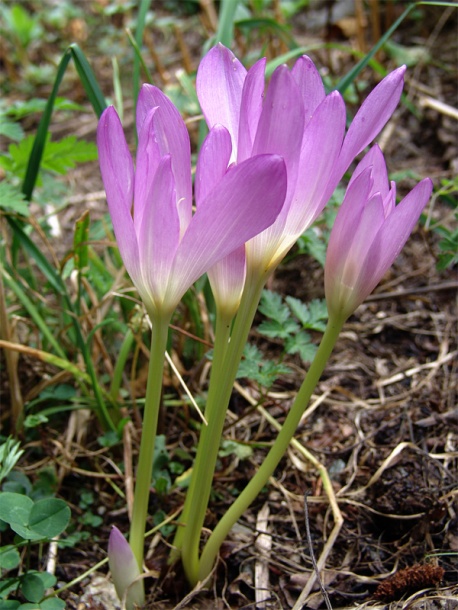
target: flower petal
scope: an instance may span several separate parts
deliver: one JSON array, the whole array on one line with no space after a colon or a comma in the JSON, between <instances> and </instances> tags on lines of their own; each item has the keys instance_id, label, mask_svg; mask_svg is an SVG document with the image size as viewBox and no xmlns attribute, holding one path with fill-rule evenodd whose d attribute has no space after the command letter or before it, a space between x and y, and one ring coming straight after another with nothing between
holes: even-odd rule
<instances>
[{"instance_id":1,"label":"flower petal","mask_svg":"<svg viewBox=\"0 0 458 610\"><path fill-rule=\"evenodd\" d=\"M132 584L141 574L139 567L128 542L118 528L113 527L110 534L108 546L108 555L109 565L117 595L121 602L126 594L126 608L133 608L134 604L143 605L144 601L143 587L140 581Z\"/></svg>"},{"instance_id":2,"label":"flower petal","mask_svg":"<svg viewBox=\"0 0 458 610\"><path fill-rule=\"evenodd\" d=\"M379 192L383 198L387 196L390 187L385 159L383 154L378 144L375 144L364 156L355 169L351 178L348 186L368 167L372 167L372 177L374 181L372 192L375 193Z\"/></svg>"},{"instance_id":3,"label":"flower petal","mask_svg":"<svg viewBox=\"0 0 458 610\"><path fill-rule=\"evenodd\" d=\"M132 158L127 145L121 123L115 109L111 106L104 111L99 121L97 131L97 143L101 173L106 192L108 206L116 238L120 253L129 274L134 281L139 275L139 261L137 241L131 212L133 201L134 171Z\"/></svg>"},{"instance_id":4,"label":"flower petal","mask_svg":"<svg viewBox=\"0 0 458 610\"><path fill-rule=\"evenodd\" d=\"M137 125L141 127L149 111L157 106L157 110L153 117L154 135L162 157L167 154L171 153L172 167L174 176L182 234L186 229L192 216L192 184L190 170L191 161L190 152L190 142L187 128L179 112L172 102L158 88L151 85L142 85L137 104Z\"/></svg>"},{"instance_id":5,"label":"flower petal","mask_svg":"<svg viewBox=\"0 0 458 610\"><path fill-rule=\"evenodd\" d=\"M428 178L418 183L406 197L400 202L386 219L372 244L363 269L361 273L361 284L365 287L366 296L370 294L397 257L409 237L423 210L430 198L432 190L432 181Z\"/></svg>"},{"instance_id":6,"label":"flower petal","mask_svg":"<svg viewBox=\"0 0 458 610\"><path fill-rule=\"evenodd\" d=\"M270 81L259 122L253 149L253 154L264 154L268 153L280 155L284 158L287 169L288 189L285 206L282 211L282 216L287 214L289 207L289 203L295 188L304 127L304 110L299 89L286 65L282 65L275 70Z\"/></svg>"},{"instance_id":7,"label":"flower petal","mask_svg":"<svg viewBox=\"0 0 458 610\"><path fill-rule=\"evenodd\" d=\"M307 125L316 109L325 97L325 91L322 79L312 60L308 57L304 55L297 60L291 71L301 93L305 112L305 125Z\"/></svg>"},{"instance_id":8,"label":"flower petal","mask_svg":"<svg viewBox=\"0 0 458 610\"><path fill-rule=\"evenodd\" d=\"M244 83L242 92L238 138L238 145L237 162L239 163L251 156L252 151L260 116L262 111L264 89L265 87L265 71L266 59L264 58L254 64L247 73Z\"/></svg>"},{"instance_id":9,"label":"flower petal","mask_svg":"<svg viewBox=\"0 0 458 610\"><path fill-rule=\"evenodd\" d=\"M231 168L222 179L218 189L213 189L209 195L210 201L206 201L197 210L180 244L175 261L171 280L172 286L168 296L171 302L177 302L188 287L217 262L241 246L252 237L270 225L275 219L280 211L284 201L286 190L286 171L283 159L275 155L259 155Z\"/></svg>"},{"instance_id":10,"label":"flower petal","mask_svg":"<svg viewBox=\"0 0 458 610\"><path fill-rule=\"evenodd\" d=\"M196 206L199 207L206 198L213 188L215 188L228 169L232 148L230 135L227 129L221 125L215 125L211 130L205 139L200 150L196 170L194 187L195 191Z\"/></svg>"},{"instance_id":11,"label":"flower petal","mask_svg":"<svg viewBox=\"0 0 458 610\"><path fill-rule=\"evenodd\" d=\"M330 236L326 255L325 278L326 297L328 301L332 300L327 297L335 292L335 285L339 284L353 238L358 229L365 204L369 197L373 182L370 168L366 168L348 188L334 223Z\"/></svg>"},{"instance_id":12,"label":"flower petal","mask_svg":"<svg viewBox=\"0 0 458 610\"><path fill-rule=\"evenodd\" d=\"M148 113L139 129L139 134L138 147L136 157L135 188L134 210L133 214L135 230L138 235L142 220L145 205L149 198L153 180L162 155L155 136L153 119L154 115L159 108L155 107Z\"/></svg>"},{"instance_id":13,"label":"flower petal","mask_svg":"<svg viewBox=\"0 0 458 610\"><path fill-rule=\"evenodd\" d=\"M238 309L245 281L246 271L246 266L245 245L242 245L217 263L208 270L208 276L217 307L220 312L224 312L226 316L230 317L234 316Z\"/></svg>"},{"instance_id":14,"label":"flower petal","mask_svg":"<svg viewBox=\"0 0 458 610\"><path fill-rule=\"evenodd\" d=\"M342 176L356 155L360 153L378 134L390 118L398 103L402 92L406 67L402 66L389 74L382 80L368 96L355 116L351 124L343 144L339 165L339 171Z\"/></svg>"},{"instance_id":15,"label":"flower petal","mask_svg":"<svg viewBox=\"0 0 458 610\"><path fill-rule=\"evenodd\" d=\"M232 153L231 162L235 161L237 157L238 132L240 115L240 110L243 86L247 71L231 51L219 43L205 55L198 68L196 80L196 88L199 101L207 123L210 128L219 123L225 126L229 131L232 141Z\"/></svg>"},{"instance_id":16,"label":"flower petal","mask_svg":"<svg viewBox=\"0 0 458 610\"><path fill-rule=\"evenodd\" d=\"M166 155L161 161L156 172L150 194L150 199L146 205L139 237L139 249L141 257L144 286L149 286L149 297L153 299L157 307L161 307L170 277L172 265L179 242L180 226L177 208L173 174L170 155ZM137 285L140 292L145 289Z\"/></svg>"},{"instance_id":17,"label":"flower petal","mask_svg":"<svg viewBox=\"0 0 458 610\"><path fill-rule=\"evenodd\" d=\"M305 130L302 144L298 177L294 196L285 226L285 236L290 242L294 242L313 222L326 204L329 197L327 185L329 178L333 173L336 162L339 155L345 130L346 113L343 98L336 92L332 92L322 102L315 111Z\"/></svg>"}]
</instances>

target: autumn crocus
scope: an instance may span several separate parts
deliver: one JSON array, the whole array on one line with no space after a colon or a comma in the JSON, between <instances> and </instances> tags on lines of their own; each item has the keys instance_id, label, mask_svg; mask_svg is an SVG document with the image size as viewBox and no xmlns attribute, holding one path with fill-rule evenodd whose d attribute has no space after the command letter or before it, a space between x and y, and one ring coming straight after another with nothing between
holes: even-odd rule
<instances>
[{"instance_id":1,"label":"autumn crocus","mask_svg":"<svg viewBox=\"0 0 458 610\"><path fill-rule=\"evenodd\" d=\"M432 183L428 178L423 180L396 206L396 186L394 182L389 183L384 157L378 146L374 146L365 156L357 167L347 189L345 197L336 219L329 242L325 267L325 291L329 314L328 323L315 357L300 388L275 441L256 473L219 522L205 544L198 564L197 579L204 579L211 570L220 547L233 525L262 490L288 448L336 342L345 321L374 288L400 252L431 195Z\"/></svg>"},{"instance_id":2,"label":"autumn crocus","mask_svg":"<svg viewBox=\"0 0 458 610\"><path fill-rule=\"evenodd\" d=\"M192 215L192 200L190 146L187 129L177 109L158 88L145 84L141 90L137 105L138 147L135 170L118 115L112 106L101 115L97 133L100 166L117 243L127 270L151 315L170 315L187 289L211 266L271 224L277 217L285 198L286 178L283 160L277 155L258 155L231 169L211 182L214 188L208 190L196 213ZM211 177L214 165L209 163L205 173Z\"/></svg>"},{"instance_id":3,"label":"autumn crocus","mask_svg":"<svg viewBox=\"0 0 458 610\"><path fill-rule=\"evenodd\" d=\"M144 599L143 586L141 581L137 580L141 573L135 558L128 542L118 528L113 527L110 534L108 548L108 559L113 582L118 596L120 600L125 600L125 607L129 610L133 608L135 604L139 606L144 603Z\"/></svg>"},{"instance_id":4,"label":"autumn crocus","mask_svg":"<svg viewBox=\"0 0 458 610\"><path fill-rule=\"evenodd\" d=\"M198 97L208 126L223 125L229 132L232 146L230 162L240 163L253 155L269 152L282 155L286 162L288 175L288 190L285 204L275 223L247 244L247 264L268 273L275 268L299 237L318 216L353 159L374 139L389 119L398 103L402 91L405 66L393 71L373 90L362 105L345 134L346 115L344 102L340 94L334 91L326 95L321 77L310 58L301 56L290 71L285 65L278 67L273 74L265 94L265 59L261 59L247 71L230 50L220 44L208 51L199 66L196 83Z\"/></svg>"},{"instance_id":5,"label":"autumn crocus","mask_svg":"<svg viewBox=\"0 0 458 610\"><path fill-rule=\"evenodd\" d=\"M184 293L204 272L234 251L239 250L245 242L274 222L285 200L286 188L286 165L279 155L265 154L254 156L236 166L223 168L213 159L205 159L205 168L199 161L197 171L212 187L202 187L196 214L192 213L192 194L190 144L187 129L177 109L161 91L151 85L143 85L137 104L138 147L135 167L125 139L121 123L114 108L110 107L101 116L97 132L97 140L101 172L118 247L126 268L144 303L152 322L152 335L142 434L138 464L129 541L140 571L143 563L144 535L152 470L154 446L162 385L162 370L170 317Z\"/></svg>"},{"instance_id":6,"label":"autumn crocus","mask_svg":"<svg viewBox=\"0 0 458 610\"><path fill-rule=\"evenodd\" d=\"M395 260L408 238L431 194L432 186L431 180L425 179L418 183L400 203L396 206L396 184L388 181L386 165L382 152L378 146L374 146L365 156L357 167L348 186L345 197L337 216L330 236L325 265L325 291L330 318L346 320L372 291Z\"/></svg>"},{"instance_id":7,"label":"autumn crocus","mask_svg":"<svg viewBox=\"0 0 458 610\"><path fill-rule=\"evenodd\" d=\"M346 112L342 96L336 91L326 95L322 80L312 61L305 56L298 59L291 71L284 64L275 69L265 92L265 58L258 61L248 72L230 50L220 44L208 51L198 69L196 83L197 93L207 124L211 131L201 152L202 157L215 157L215 149L220 151L221 172L228 165L242 164L254 155L273 153L280 154L286 163L288 184L285 202L275 222L248 242L243 250L226 258L210 270L209 274L217 305L217 320L223 318L221 334L226 350L215 352L207 401L208 427L202 433L184 510L174 543L182 553L184 567L190 581L194 584L211 569L211 559L205 558L199 569L199 539L211 486L216 453L209 448L214 438L222 434L226 406L230 399L234 379L265 282L297 239L318 216L351 162L376 136L390 117L400 98L405 68L401 68L386 77L367 98L346 133ZM226 338L230 327L230 319L225 318L225 295L232 293L230 313L238 309L229 342ZM212 553L222 540L217 538Z\"/></svg>"}]
</instances>

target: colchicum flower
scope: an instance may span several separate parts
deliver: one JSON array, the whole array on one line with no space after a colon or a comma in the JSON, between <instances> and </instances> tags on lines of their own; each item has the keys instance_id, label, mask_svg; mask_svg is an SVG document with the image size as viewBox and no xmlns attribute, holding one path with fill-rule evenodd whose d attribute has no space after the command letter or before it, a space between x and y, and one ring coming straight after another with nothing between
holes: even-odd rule
<instances>
[{"instance_id":1,"label":"colchicum flower","mask_svg":"<svg viewBox=\"0 0 458 610\"><path fill-rule=\"evenodd\" d=\"M247 244L247 265L262 272L273 270L300 236L318 216L353 159L375 138L391 116L401 96L405 67L401 67L384 78L365 100L345 135L346 112L343 98L336 90L326 96L321 77L312 61L307 56L299 57L291 71L283 64L274 71L265 95L264 86L265 59L260 59L248 72L230 50L219 44L208 52L199 66L196 84L198 97L209 129L219 124L225 127L230 134L231 150L228 162L239 164L254 155L272 153L281 155L286 162L288 183L286 201L276 221Z\"/></svg>"},{"instance_id":2,"label":"colchicum flower","mask_svg":"<svg viewBox=\"0 0 458 610\"><path fill-rule=\"evenodd\" d=\"M141 605L144 601L143 582L137 579L141 573L130 546L128 542L118 528L113 526L110 534L108 548L108 555L109 565L117 595L121 601L125 595L126 608L133 608L135 604Z\"/></svg>"},{"instance_id":3,"label":"colchicum flower","mask_svg":"<svg viewBox=\"0 0 458 610\"><path fill-rule=\"evenodd\" d=\"M329 240L325 266L325 293L330 317L340 321L345 321L374 289L393 262L406 242L430 196L432 191L432 181L427 178L418 183L400 203L396 206L396 184L388 181L387 170L383 154L378 146L374 146L364 157L357 167L348 186L345 197L337 215Z\"/></svg>"},{"instance_id":4,"label":"colchicum flower","mask_svg":"<svg viewBox=\"0 0 458 610\"><path fill-rule=\"evenodd\" d=\"M222 172L218 158L205 160L206 166L197 168L198 175L203 175L211 186L202 188L196 213L192 215L192 195L190 145L187 129L177 109L158 88L145 84L140 91L137 108L138 146L135 170L118 115L113 107L106 109L100 119L97 132L100 166L117 243L127 270L141 296L150 315L170 315L187 289L214 264L242 246L248 240L274 222L285 200L286 188L286 172L284 160L278 154L258 154L233 167L225 166Z\"/></svg>"}]
</instances>

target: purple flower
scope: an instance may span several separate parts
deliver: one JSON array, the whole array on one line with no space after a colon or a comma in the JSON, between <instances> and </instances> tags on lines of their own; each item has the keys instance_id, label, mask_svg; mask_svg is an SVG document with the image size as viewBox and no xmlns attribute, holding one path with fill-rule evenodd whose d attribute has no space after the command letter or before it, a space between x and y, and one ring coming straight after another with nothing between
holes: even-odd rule
<instances>
[{"instance_id":1,"label":"purple flower","mask_svg":"<svg viewBox=\"0 0 458 610\"><path fill-rule=\"evenodd\" d=\"M170 315L187 289L211 267L275 221L285 200L286 186L285 163L278 154L259 154L234 167L221 170L217 159L205 159L206 167L198 165L197 172L210 186L201 185L197 212L192 215L192 198L190 144L187 129L178 111L166 96L156 87L145 85L141 89L137 106L138 146L135 170L118 115L113 107L106 109L98 122L97 140L101 172L117 243L126 268L151 315Z\"/></svg>"},{"instance_id":2,"label":"purple flower","mask_svg":"<svg viewBox=\"0 0 458 610\"><path fill-rule=\"evenodd\" d=\"M359 163L348 186L344 200L337 215L331 234L328 246L325 268L325 292L330 317L344 322L372 291L392 264L406 242L431 194L432 182L427 178L418 183L400 203L396 206L396 184L388 181L387 170L383 154L378 146L374 146Z\"/></svg>"},{"instance_id":3,"label":"purple flower","mask_svg":"<svg viewBox=\"0 0 458 610\"><path fill-rule=\"evenodd\" d=\"M134 582L141 574L139 567L129 544L119 529L113 526L109 537L108 552L109 565L116 592L121 601L126 595L126 609L133 608L135 604L142 605L144 601L143 583L140 579Z\"/></svg>"},{"instance_id":4,"label":"purple flower","mask_svg":"<svg viewBox=\"0 0 458 610\"><path fill-rule=\"evenodd\" d=\"M404 67L397 69L386 77L372 92L364 102L345 136L346 113L342 96L335 91L326 96L321 78L312 61L307 56L299 57L291 71L284 64L274 71L265 96L264 74L266 59L259 60L248 72L230 51L220 44L208 52L199 66L196 84L198 97L208 126L223 125L230 135L230 152L228 163L240 163L254 155L265 153L280 154L286 162L288 183L286 201L275 223L247 243L247 260L250 267L266 270L275 268L300 235L306 230L321 212L335 188L352 161L378 134L392 114L399 100L403 85Z\"/></svg>"}]
</instances>

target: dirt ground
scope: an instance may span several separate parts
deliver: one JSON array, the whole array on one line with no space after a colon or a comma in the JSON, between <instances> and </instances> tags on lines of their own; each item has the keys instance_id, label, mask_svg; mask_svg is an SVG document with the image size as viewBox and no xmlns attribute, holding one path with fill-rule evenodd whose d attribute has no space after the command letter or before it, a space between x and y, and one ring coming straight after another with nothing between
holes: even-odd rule
<instances>
[{"instance_id":1,"label":"dirt ground","mask_svg":"<svg viewBox=\"0 0 458 610\"><path fill-rule=\"evenodd\" d=\"M293 608L326 609L326 601L315 576L312 553L323 569L321 576L332 608L372 608L429 610L458 608L457 558L458 554L457 458L458 448L456 391L457 349L456 269L436 270L439 237L431 228L436 222L453 223L453 209L437 198L426 211L427 221L419 225L384 281L348 321L295 438L314 456L321 471L296 446L290 449L262 494L234 528L222 549L217 569L203 588L190 592L179 567L167 567L168 540L160 534L148 540L147 566L151 571L148 609ZM407 20L393 37L397 44L425 49L429 57L408 68L405 95L422 112L416 116L402 103L379 139L392 172L403 173L399 189L403 195L421 178L431 176L437 188L441 179L454 176L458 167L457 120L427 103L428 98L457 107L457 11L428 6L420 20ZM71 454L60 455L58 463L66 468L59 494L77 507L77 495L85 485L95 491L103 522L94 532L98 537L60 552L55 575L65 584L104 558L110 525L116 517L117 526L128 528L127 513L101 472L112 472L109 452L99 450L89 425L84 443L73 442ZM234 391L225 436L259 445L251 458L242 460L232 455L221 459L205 526L211 529L233 499L233 489L240 489L249 481L275 437L275 430L253 405L259 397L256 385L244 379ZM312 51L310 55L325 72L345 74L353 64L337 44L358 45L354 4L348 14L330 21L322 2L295 16L292 31L298 43L309 46L327 39L337 47ZM201 21L194 15L166 36L151 29L163 65L156 78L173 82L175 69L189 62L196 69L206 31ZM308 255L294 252L275 274L269 289L302 299L323 298L323 269ZM96 163L75 170L68 178L70 204L59 216L65 234L85 208L98 215L105 203ZM100 610L114 607L103 567L61 595L70 609ZM308 367L297 357L286 359L293 371L264 397L263 408L281 423ZM196 443L194 434L174 409L164 409L162 425L170 452ZM112 95L110 58L96 53L90 31L81 42L106 93ZM53 124L54 134L71 133L93 140L97 123L89 111L77 123ZM152 496L150 510L171 514L183 504L183 492L176 488L164 497ZM42 440L49 462L53 462L67 430L43 429ZM206 379L200 363L184 371L194 392L205 390ZM280 348L254 330L251 338L268 356L278 356ZM364 35L368 49L372 43L373 14L366 7ZM335 501L333 509L323 484L322 470L329 474ZM134 457L138 447L138 436L132 428L130 435ZM394 65L385 54L378 59L386 66ZM38 381L23 373L29 388ZM247 41L239 34L236 40L242 50ZM170 380L164 394L176 391ZM84 95L73 83L75 98ZM33 463L21 465L32 472ZM164 2L163 16L170 15ZM121 475L114 480L123 486Z\"/></svg>"}]
</instances>

